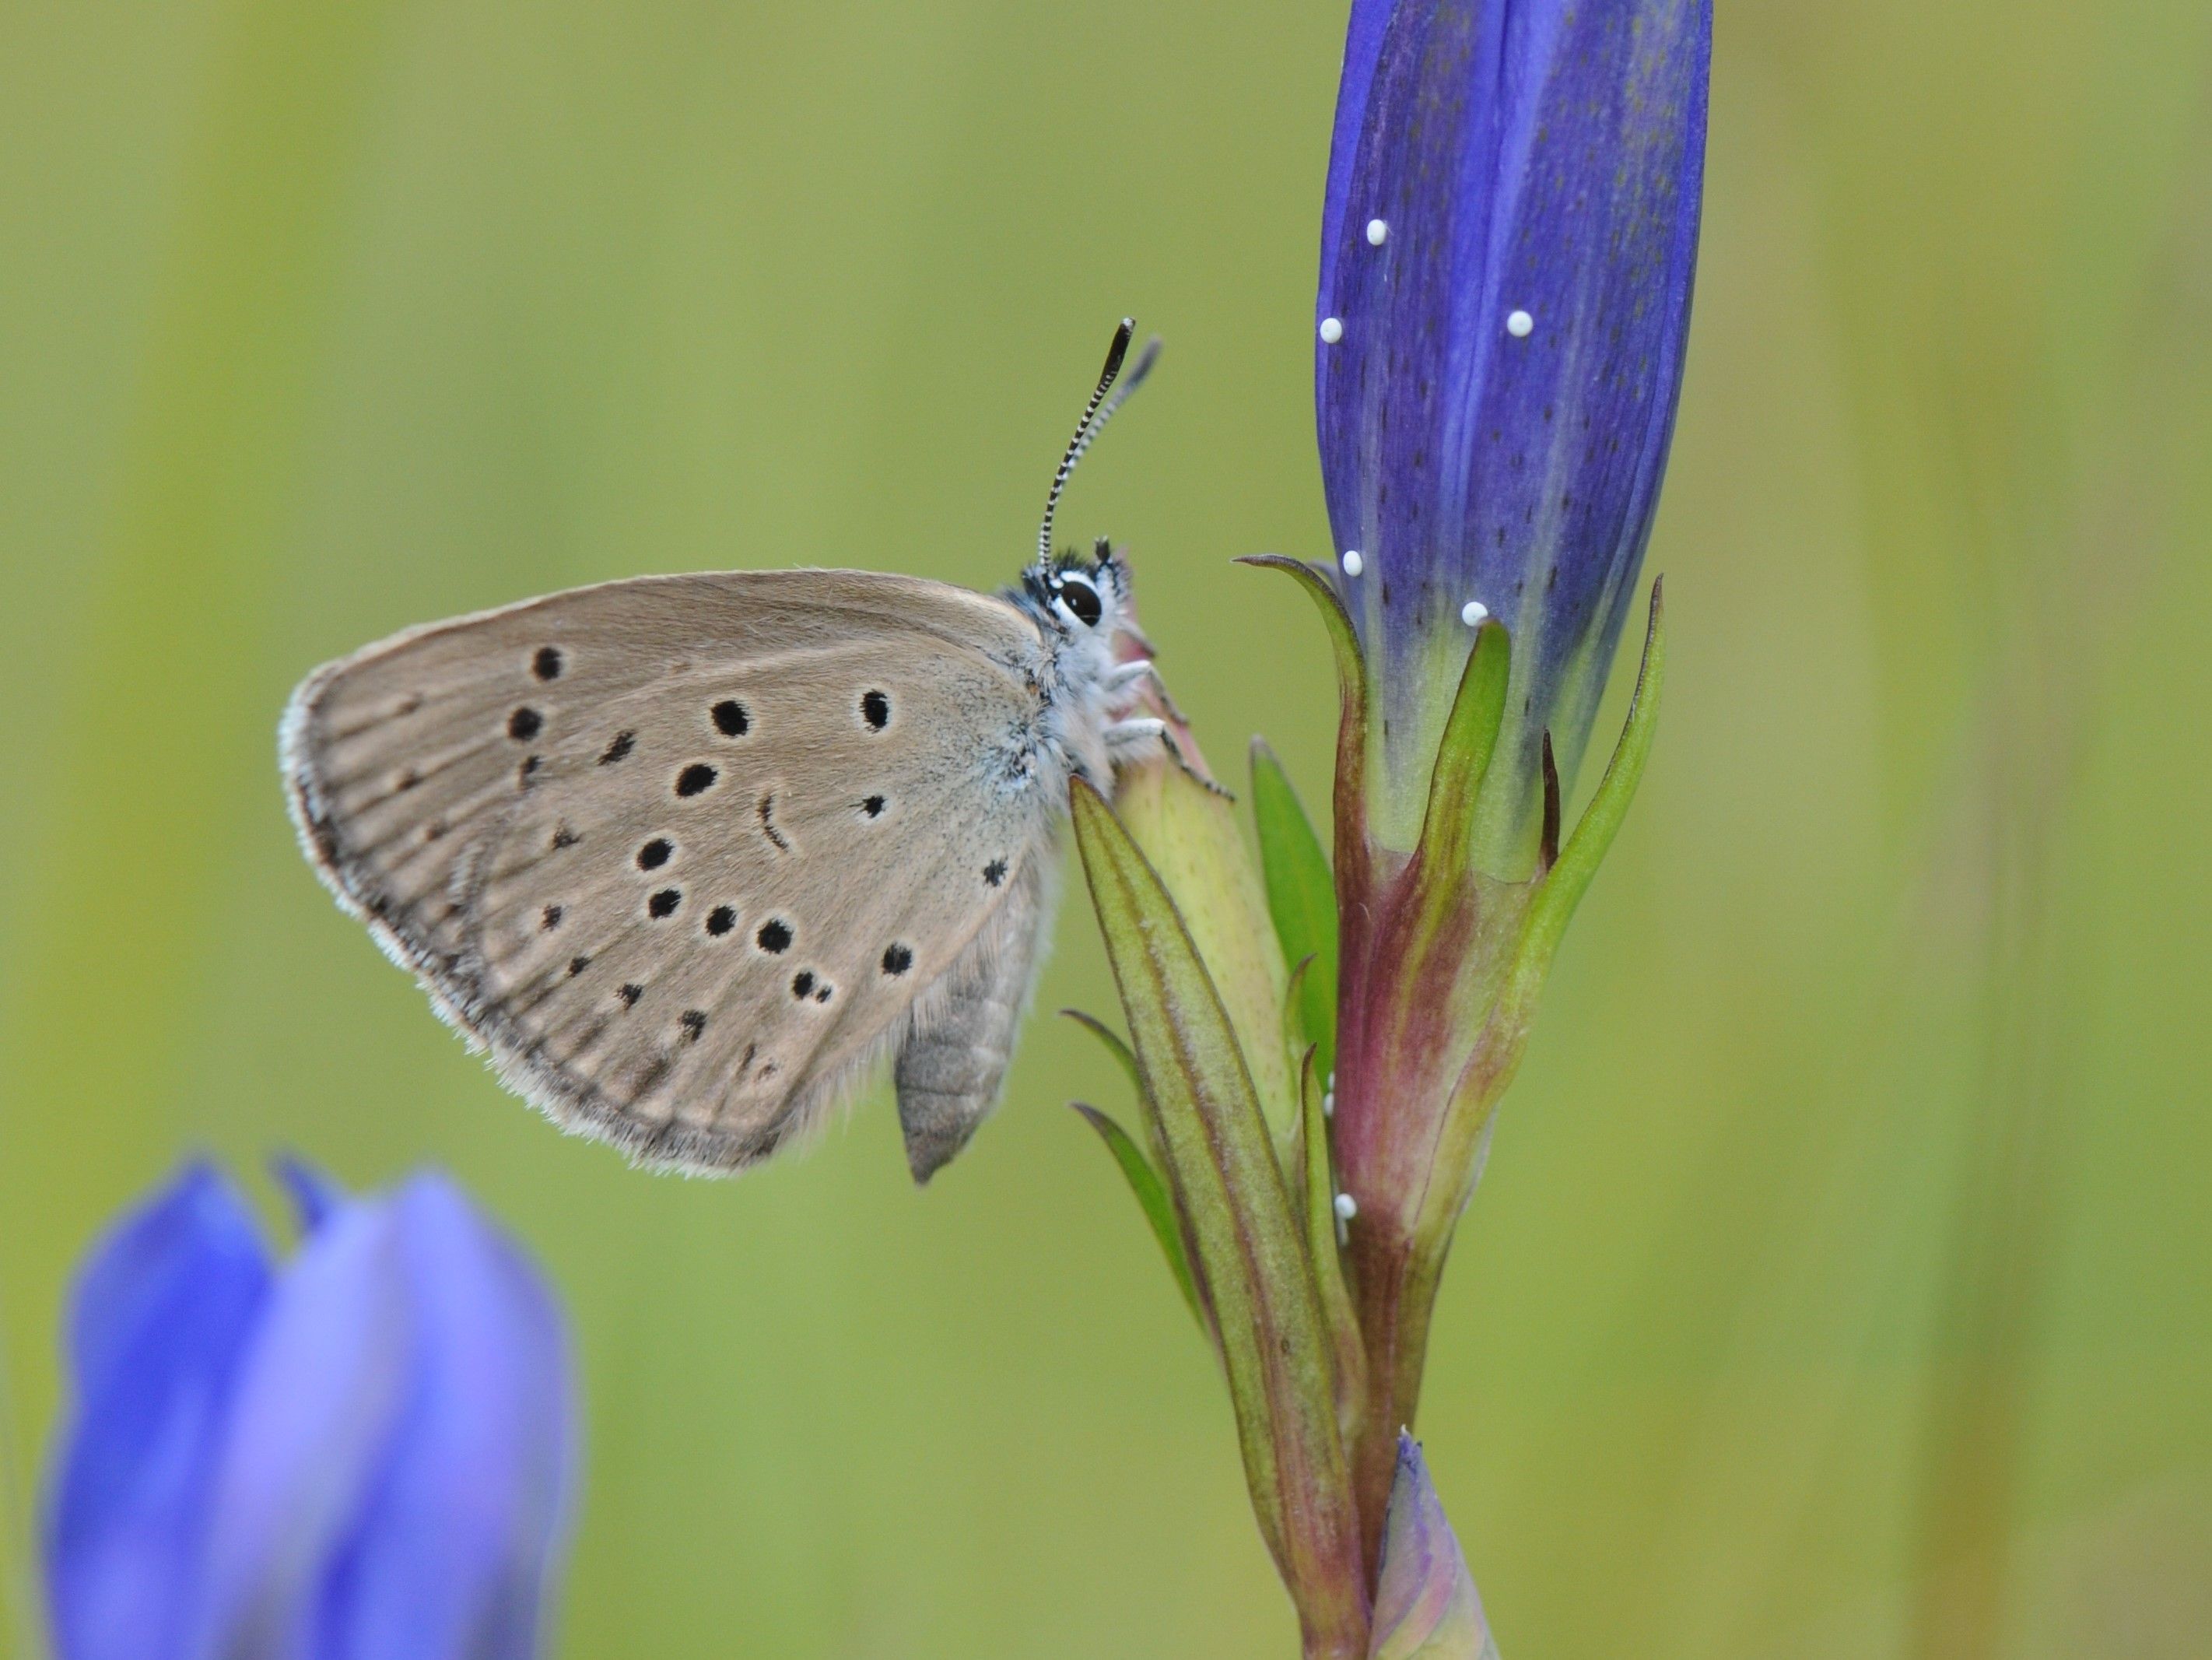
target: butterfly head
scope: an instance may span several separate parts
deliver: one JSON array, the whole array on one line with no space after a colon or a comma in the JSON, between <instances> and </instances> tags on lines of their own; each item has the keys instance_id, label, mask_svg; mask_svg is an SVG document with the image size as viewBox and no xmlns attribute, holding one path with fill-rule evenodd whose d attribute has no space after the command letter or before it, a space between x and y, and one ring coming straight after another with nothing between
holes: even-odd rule
<instances>
[{"instance_id":1,"label":"butterfly head","mask_svg":"<svg viewBox=\"0 0 2212 1660\"><path fill-rule=\"evenodd\" d=\"M1033 566L1023 575L1022 594L1033 613L1069 639L1093 638L1107 642L1125 625L1128 612L1129 588L1127 568L1109 541L1101 538L1088 557L1063 550L1049 565Z\"/></svg>"}]
</instances>

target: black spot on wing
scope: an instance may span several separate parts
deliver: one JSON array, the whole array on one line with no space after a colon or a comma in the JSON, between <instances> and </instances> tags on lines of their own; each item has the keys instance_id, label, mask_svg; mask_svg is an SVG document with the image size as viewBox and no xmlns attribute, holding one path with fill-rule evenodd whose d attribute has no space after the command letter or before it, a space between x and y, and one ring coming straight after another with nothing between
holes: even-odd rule
<instances>
[{"instance_id":1,"label":"black spot on wing","mask_svg":"<svg viewBox=\"0 0 2212 1660\"><path fill-rule=\"evenodd\" d=\"M538 648L532 660L532 670L536 678L541 681L550 682L559 678L564 666L563 655L557 647L547 645Z\"/></svg>"},{"instance_id":2,"label":"black spot on wing","mask_svg":"<svg viewBox=\"0 0 2212 1660\"><path fill-rule=\"evenodd\" d=\"M694 763L684 768L679 773L675 782L675 793L680 797L689 798L696 796L713 787L719 775L718 769L705 763Z\"/></svg>"},{"instance_id":3,"label":"black spot on wing","mask_svg":"<svg viewBox=\"0 0 2212 1660\"><path fill-rule=\"evenodd\" d=\"M526 706L516 708L510 715L507 728L509 738L519 742L527 742L538 735L544 724L543 715L536 709Z\"/></svg>"},{"instance_id":4,"label":"black spot on wing","mask_svg":"<svg viewBox=\"0 0 2212 1660\"><path fill-rule=\"evenodd\" d=\"M886 695L879 690L870 690L864 693L860 701L860 712L866 725L872 730L880 732L889 725L891 710L890 702Z\"/></svg>"},{"instance_id":5,"label":"black spot on wing","mask_svg":"<svg viewBox=\"0 0 2212 1660\"><path fill-rule=\"evenodd\" d=\"M607 765L620 762L631 753L635 746L635 733L632 731L626 730L620 733L612 739L599 758L599 765Z\"/></svg>"},{"instance_id":6,"label":"black spot on wing","mask_svg":"<svg viewBox=\"0 0 2212 1660\"><path fill-rule=\"evenodd\" d=\"M750 721L749 712L742 702L735 699L725 699L713 705L710 714L716 729L725 736L738 737L745 735L750 729Z\"/></svg>"}]
</instances>

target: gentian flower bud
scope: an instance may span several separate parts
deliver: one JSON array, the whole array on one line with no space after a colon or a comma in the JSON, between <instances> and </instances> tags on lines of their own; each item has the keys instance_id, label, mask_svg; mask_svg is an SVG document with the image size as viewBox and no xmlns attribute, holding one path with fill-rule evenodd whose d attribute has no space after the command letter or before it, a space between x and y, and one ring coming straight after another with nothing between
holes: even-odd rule
<instances>
[{"instance_id":1,"label":"gentian flower bud","mask_svg":"<svg viewBox=\"0 0 2212 1660\"><path fill-rule=\"evenodd\" d=\"M1410 849L1449 708L1479 622L1494 617L1512 636L1513 661L1497 757L1477 815L1476 840L1494 874L1524 873L1541 804L1540 737L1549 729L1563 780L1573 781L1650 535L1678 401L1698 229L1710 35L1710 0L1358 0L1352 9L1324 205L1315 351L1318 430L1340 589L1373 682L1372 831L1385 846Z\"/></svg>"},{"instance_id":2,"label":"gentian flower bud","mask_svg":"<svg viewBox=\"0 0 2212 1660\"><path fill-rule=\"evenodd\" d=\"M1453 1529L1437 1497L1419 1444L1402 1432L1398 1439L1396 1466L1383 1530L1369 1660L1498 1660L1482 1605Z\"/></svg>"},{"instance_id":3,"label":"gentian flower bud","mask_svg":"<svg viewBox=\"0 0 2212 1660\"><path fill-rule=\"evenodd\" d=\"M1697 240L1710 43L1710 0L1353 0L1326 200L1316 344L1319 437L1337 556L1324 569L1261 555L1304 584L1328 626L1341 695L1331 860L1269 752L1255 751L1254 800L1263 871L1251 873L1223 803L1185 767L1127 779L1114 809L1085 784L1072 790L1075 836L1131 1033L1127 1043L1086 1017L1136 1085L1137 1133L1085 1106L1223 1365L1256 1518L1297 1608L1307 1660L1495 1660L1473 1583L1410 1439L1439 1276L1559 940L1624 817L1650 747L1665 660L1656 584L1638 688L1612 762L1570 836L1563 793L1588 734L1648 538L1675 410ZM1282 960L1265 961L1263 906Z\"/></svg>"},{"instance_id":4,"label":"gentian flower bud","mask_svg":"<svg viewBox=\"0 0 2212 1660\"><path fill-rule=\"evenodd\" d=\"M1336 558L1324 569L1268 557L1304 581L1329 625L1342 696L1334 806L1338 1007L1333 1153L1357 1213L1346 1245L1370 1383L1352 1459L1370 1563L1396 1460L1395 1437L1418 1402L1430 1311L1453 1231L1479 1175L1492 1109L1516 1070L1553 950L1625 812L1651 740L1663 658L1656 586L1639 690L1615 757L1582 820L1563 841L1562 800L1589 730L1650 530L1676 407L1698 238L1711 34L1710 0L1354 0L1324 204L1316 344L1317 426Z\"/></svg>"},{"instance_id":5,"label":"gentian flower bud","mask_svg":"<svg viewBox=\"0 0 2212 1660\"><path fill-rule=\"evenodd\" d=\"M57 1456L45 1527L45 1573L58 1660L525 1660L539 1651L545 1599L562 1540L574 1463L574 1392L564 1326L553 1298L529 1262L441 1175L419 1175L390 1195L356 1202L296 1172L287 1177L308 1218L309 1235L290 1263L273 1268L234 1190L210 1168L193 1164L111 1231L82 1273L68 1333L76 1398Z\"/></svg>"}]
</instances>

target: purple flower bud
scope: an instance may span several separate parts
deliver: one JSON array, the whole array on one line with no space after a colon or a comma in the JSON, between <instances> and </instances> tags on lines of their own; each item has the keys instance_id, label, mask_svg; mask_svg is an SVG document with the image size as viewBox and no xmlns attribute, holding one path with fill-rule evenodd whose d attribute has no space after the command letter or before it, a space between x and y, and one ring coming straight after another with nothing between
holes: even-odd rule
<instances>
[{"instance_id":1,"label":"purple flower bud","mask_svg":"<svg viewBox=\"0 0 2212 1660\"><path fill-rule=\"evenodd\" d=\"M419 1175L390 1195L350 1202L317 1182L297 1189L325 1207L295 1259L275 1273L235 1194L215 1171L193 1165L116 1228L89 1261L78 1286L70 1334L76 1402L58 1452L46 1517L45 1570L59 1660L214 1660L237 1653L304 1660L526 1660L538 1651L546 1591L562 1539L574 1460L572 1371L560 1311L533 1268L442 1175Z\"/></svg>"},{"instance_id":2,"label":"purple flower bud","mask_svg":"<svg viewBox=\"0 0 2212 1660\"><path fill-rule=\"evenodd\" d=\"M1698 230L1711 29L1710 0L1354 0L1324 207L1316 351L1318 435L1342 594L1376 690L1376 830L1386 845L1409 848L1443 724L1479 622L1495 616L1513 636L1512 680L1492 783L1486 787L1476 843L1501 855L1528 842L1547 727L1568 779L1584 746L1652 524L1677 404Z\"/></svg>"},{"instance_id":3,"label":"purple flower bud","mask_svg":"<svg viewBox=\"0 0 2212 1660\"><path fill-rule=\"evenodd\" d=\"M1418 1442L1401 1432L1396 1470L1387 1509L1368 1660L1497 1660L1480 1599L1431 1480Z\"/></svg>"}]
</instances>

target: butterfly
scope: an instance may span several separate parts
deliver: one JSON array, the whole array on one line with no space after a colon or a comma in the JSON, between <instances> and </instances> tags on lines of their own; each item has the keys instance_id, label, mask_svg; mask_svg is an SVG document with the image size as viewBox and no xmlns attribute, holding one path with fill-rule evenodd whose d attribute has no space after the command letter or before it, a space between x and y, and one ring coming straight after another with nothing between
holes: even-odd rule
<instances>
[{"instance_id":1,"label":"butterfly","mask_svg":"<svg viewBox=\"0 0 2212 1660\"><path fill-rule=\"evenodd\" d=\"M279 758L301 844L323 881L514 1089L568 1130L613 1142L640 1164L705 1173L736 1171L807 1135L889 1055L910 1171L922 1183L959 1152L998 1099L1052 921L1060 828L1076 777L1110 794L1118 767L1175 748L1165 722L1141 710L1159 682L1133 622L1127 564L1103 539L1086 557L1054 553L1053 517L1073 465L1156 361L1154 339L1120 379L1133 325L1125 319L1049 489L1036 560L998 596L908 576L850 570L732 571L617 580L407 630L315 671L295 690L282 721Z\"/></svg>"}]
</instances>

